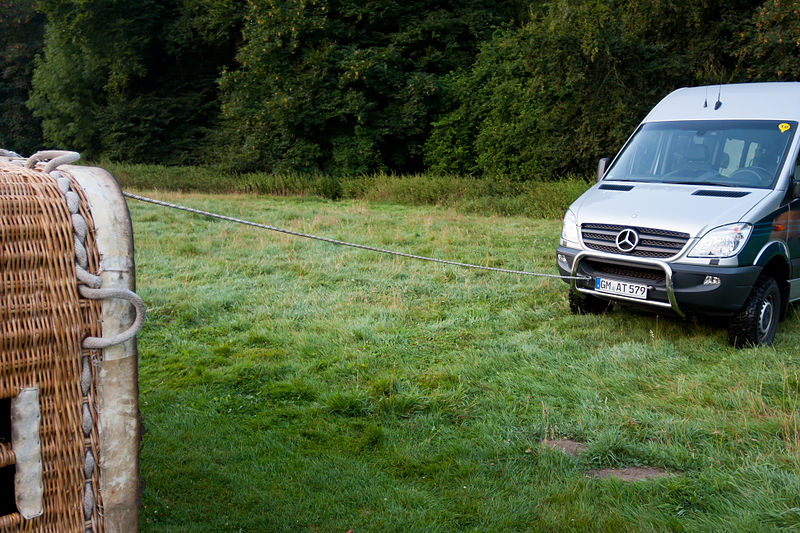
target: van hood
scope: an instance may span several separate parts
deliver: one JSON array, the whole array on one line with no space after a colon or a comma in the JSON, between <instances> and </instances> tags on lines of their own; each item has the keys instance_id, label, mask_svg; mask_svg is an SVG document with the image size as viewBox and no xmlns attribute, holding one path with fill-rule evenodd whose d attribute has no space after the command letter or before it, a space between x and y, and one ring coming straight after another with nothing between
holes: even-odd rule
<instances>
[{"instance_id":1,"label":"van hood","mask_svg":"<svg viewBox=\"0 0 800 533\"><path fill-rule=\"evenodd\" d=\"M773 191L769 189L735 188L725 187L654 183L604 181L594 186L577 200L571 208L577 217L579 224L588 223L608 224L669 230L687 233L692 237L698 237L714 227L741 221L744 216Z\"/></svg>"}]
</instances>

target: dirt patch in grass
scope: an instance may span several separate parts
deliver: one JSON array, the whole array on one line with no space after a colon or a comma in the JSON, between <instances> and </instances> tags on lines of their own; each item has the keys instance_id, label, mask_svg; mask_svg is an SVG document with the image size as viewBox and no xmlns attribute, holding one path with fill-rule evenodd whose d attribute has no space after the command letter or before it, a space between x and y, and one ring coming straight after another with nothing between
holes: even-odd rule
<instances>
[{"instance_id":1,"label":"dirt patch in grass","mask_svg":"<svg viewBox=\"0 0 800 533\"><path fill-rule=\"evenodd\" d=\"M569 456L576 457L581 453L587 449L586 444L568 439L558 439L556 440L544 440L542 444L552 449L560 451Z\"/></svg>"},{"instance_id":2,"label":"dirt patch in grass","mask_svg":"<svg viewBox=\"0 0 800 533\"><path fill-rule=\"evenodd\" d=\"M627 482L671 476L671 473L662 468L650 467L625 467L627 468L590 470L588 474L601 478L613 477Z\"/></svg>"},{"instance_id":3,"label":"dirt patch in grass","mask_svg":"<svg viewBox=\"0 0 800 533\"><path fill-rule=\"evenodd\" d=\"M595 477L602 478L612 477L627 482L664 477L674 474L680 474L680 472L669 472L662 468L638 466L634 467L598 469L588 471L588 475ZM587 445L583 443L569 439L565 439L549 440L545 439L542 443L542 445L561 452L571 457L576 457L587 449Z\"/></svg>"}]
</instances>

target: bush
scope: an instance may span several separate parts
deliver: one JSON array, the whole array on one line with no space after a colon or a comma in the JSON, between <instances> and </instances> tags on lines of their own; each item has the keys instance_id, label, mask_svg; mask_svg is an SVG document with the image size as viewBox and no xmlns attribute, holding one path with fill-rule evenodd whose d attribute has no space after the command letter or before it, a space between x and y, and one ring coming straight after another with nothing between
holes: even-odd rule
<instances>
[{"instance_id":1,"label":"bush","mask_svg":"<svg viewBox=\"0 0 800 533\"><path fill-rule=\"evenodd\" d=\"M717 0L701 3L690 1L644 3L633 0L604 1L596 0L571 1L561 0L551 3L521 28L499 32L481 46L472 68L450 76L445 86L451 109L434 123L433 133L426 144L426 162L436 172L455 172L488 177L503 176L518 180L547 180L570 173L584 174L594 168L598 158L616 153L632 130L658 100L678 86L720 81L734 75L736 63L735 48L730 46L737 29L734 22L749 16L753 1L724 2Z\"/></svg>"},{"instance_id":2,"label":"bush","mask_svg":"<svg viewBox=\"0 0 800 533\"><path fill-rule=\"evenodd\" d=\"M90 157L102 157L120 160L174 164L203 161L205 157L204 142L218 115L217 82L220 67L233 59L232 31L240 21L237 1L199 0L195 2L144 0L137 2L58 0L42 0L35 3L48 20L42 57L37 61L28 106L42 122L44 140L50 144L80 151Z\"/></svg>"},{"instance_id":3,"label":"bush","mask_svg":"<svg viewBox=\"0 0 800 533\"><path fill-rule=\"evenodd\" d=\"M762 81L797 81L800 77L800 5L794 0L766 0L753 17L752 25L747 32L741 32L740 37L746 41L739 52L744 78Z\"/></svg>"},{"instance_id":4,"label":"bush","mask_svg":"<svg viewBox=\"0 0 800 533\"><path fill-rule=\"evenodd\" d=\"M471 64L478 41L486 36L494 25L510 20L521 2L505 2L495 5L478 0L464 0L355 3L342 0L286 0L274 2L251 2L244 26L244 41L237 54L238 66L222 74L223 112L233 148L227 164L240 171L268 170L274 172L322 172L338 176L381 171L414 172L422 169L422 146L429 133L431 117L441 110L441 77L451 71Z\"/></svg>"},{"instance_id":5,"label":"bush","mask_svg":"<svg viewBox=\"0 0 800 533\"><path fill-rule=\"evenodd\" d=\"M542 170L530 155L535 129L534 115L535 103L531 101L532 76L525 64L525 53L531 46L532 31L527 27L516 31L507 30L497 33L490 41L483 43L472 68L449 76L445 84L447 94L457 107L434 123L432 133L425 146L426 161L432 172L511 177L517 179L534 179Z\"/></svg>"}]
</instances>

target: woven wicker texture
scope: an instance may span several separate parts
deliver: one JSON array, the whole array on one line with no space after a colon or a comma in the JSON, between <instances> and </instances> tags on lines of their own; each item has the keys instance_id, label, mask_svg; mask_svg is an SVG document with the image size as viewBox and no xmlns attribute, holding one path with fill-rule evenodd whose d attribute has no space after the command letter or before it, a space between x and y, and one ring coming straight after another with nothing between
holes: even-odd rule
<instances>
[{"instance_id":1,"label":"woven wicker texture","mask_svg":"<svg viewBox=\"0 0 800 533\"><path fill-rule=\"evenodd\" d=\"M85 398L80 383L82 359L88 356L93 363L101 356L100 352L81 349L81 340L87 336L101 336L98 302L79 298L75 273L75 260L71 219L63 195L52 178L40 170L23 168L0 160L0 398L14 398L22 387L38 387L40 395L44 515L26 521L13 509L0 517L0 531L32 531L65 532L103 531L97 467L85 474L86 454L90 451L96 463L98 438L94 380ZM90 229L86 244L89 255L89 272L98 272L98 257L90 210L77 182L72 179L72 188L81 198L80 210ZM0 500L0 509L7 511L14 501L13 477L0 475ZM9 442L0 444L0 465L14 461ZM94 497L88 520L84 516L85 491L91 491ZM90 434L85 436L82 426L87 406L92 419Z\"/></svg>"}]
</instances>

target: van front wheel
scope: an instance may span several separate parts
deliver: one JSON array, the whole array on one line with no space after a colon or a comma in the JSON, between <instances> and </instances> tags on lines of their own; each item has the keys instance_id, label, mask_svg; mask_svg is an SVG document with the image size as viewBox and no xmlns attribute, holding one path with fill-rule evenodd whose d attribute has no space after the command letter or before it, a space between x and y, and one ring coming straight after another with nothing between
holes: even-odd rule
<instances>
[{"instance_id":1,"label":"van front wheel","mask_svg":"<svg viewBox=\"0 0 800 533\"><path fill-rule=\"evenodd\" d=\"M775 279L771 277L762 277L757 280L752 293L743 308L734 317L728 329L728 339L730 344L735 347L742 347L764 345L770 345L774 339L780 315L781 305L781 299L779 287Z\"/></svg>"}]
</instances>

